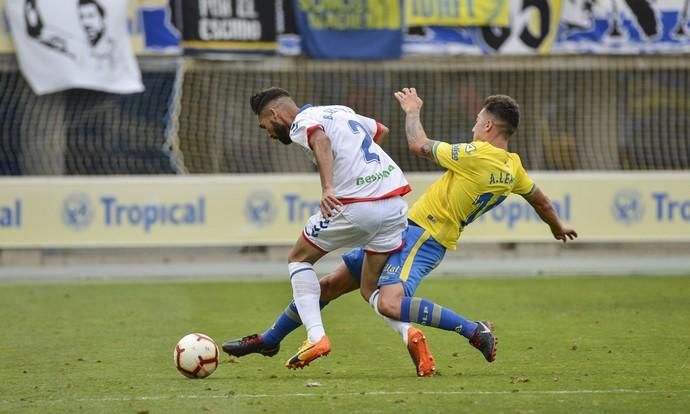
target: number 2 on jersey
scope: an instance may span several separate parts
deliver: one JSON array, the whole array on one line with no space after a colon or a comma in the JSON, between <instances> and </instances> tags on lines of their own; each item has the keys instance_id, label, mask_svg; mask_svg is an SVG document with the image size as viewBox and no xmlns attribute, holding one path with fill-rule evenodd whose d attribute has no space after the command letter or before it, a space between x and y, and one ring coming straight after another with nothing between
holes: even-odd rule
<instances>
[{"instance_id":1,"label":"number 2 on jersey","mask_svg":"<svg viewBox=\"0 0 690 414\"><path fill-rule=\"evenodd\" d=\"M369 149L373 142L372 138L367 132L365 128L358 122L351 119L348 123L353 133L358 134L360 131L363 132L365 137L363 141L361 146L364 156L365 161L368 163L373 161L380 162L380 157L375 153L370 152Z\"/></svg>"},{"instance_id":2,"label":"number 2 on jersey","mask_svg":"<svg viewBox=\"0 0 690 414\"><path fill-rule=\"evenodd\" d=\"M488 192L483 194L479 195L473 204L477 206L467 218L466 223L467 225L474 221L477 217L493 208L498 205L505 200L507 196L503 195L499 195L494 203L489 204L494 197L494 193Z\"/></svg>"}]
</instances>

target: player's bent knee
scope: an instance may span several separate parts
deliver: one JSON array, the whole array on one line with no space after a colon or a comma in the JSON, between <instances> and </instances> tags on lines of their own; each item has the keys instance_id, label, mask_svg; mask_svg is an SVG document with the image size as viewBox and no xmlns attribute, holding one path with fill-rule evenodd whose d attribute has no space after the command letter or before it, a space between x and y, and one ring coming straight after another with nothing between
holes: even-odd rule
<instances>
[{"instance_id":1,"label":"player's bent knee","mask_svg":"<svg viewBox=\"0 0 690 414\"><path fill-rule=\"evenodd\" d=\"M370 297L374 293L375 289L376 288L372 288L362 285L360 287L360 293L363 299L368 302Z\"/></svg>"},{"instance_id":2,"label":"player's bent knee","mask_svg":"<svg viewBox=\"0 0 690 414\"><path fill-rule=\"evenodd\" d=\"M334 281L331 277L327 276L319 280L321 291L320 300L325 302L329 302L336 299L348 291L346 287L342 286Z\"/></svg>"},{"instance_id":3,"label":"player's bent knee","mask_svg":"<svg viewBox=\"0 0 690 414\"><path fill-rule=\"evenodd\" d=\"M380 295L378 302L378 309L381 314L387 317L398 320L400 319L400 314L401 302L400 298L388 296Z\"/></svg>"},{"instance_id":4,"label":"player's bent knee","mask_svg":"<svg viewBox=\"0 0 690 414\"><path fill-rule=\"evenodd\" d=\"M319 280L320 290L321 291L320 300L330 300L332 284L329 277L324 277Z\"/></svg>"}]
</instances>

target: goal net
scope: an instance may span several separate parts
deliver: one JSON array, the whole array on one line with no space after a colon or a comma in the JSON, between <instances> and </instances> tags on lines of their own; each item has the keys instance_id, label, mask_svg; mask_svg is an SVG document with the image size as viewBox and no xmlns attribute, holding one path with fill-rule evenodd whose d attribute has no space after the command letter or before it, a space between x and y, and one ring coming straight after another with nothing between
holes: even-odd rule
<instances>
[{"instance_id":1,"label":"goal net","mask_svg":"<svg viewBox=\"0 0 690 414\"><path fill-rule=\"evenodd\" d=\"M375 62L339 62L284 58L227 62L153 58L141 59L146 93L123 96L83 90L75 90L39 97L31 92L11 57L0 58L0 175L288 173L314 171L314 166L295 145L286 147L267 138L247 104L252 93L268 86L280 86L290 91L298 104L344 104L391 127L391 134L383 146L405 171L435 171L438 167L409 153L404 135L404 116L391 93L403 87L416 87L424 102L422 121L430 138L451 142L469 142L475 117L486 96L499 93L513 96L521 104L522 118L518 132L510 141L511 150L519 153L528 170L645 170L690 169L690 61L684 56L628 56L462 57Z\"/></svg>"}]
</instances>

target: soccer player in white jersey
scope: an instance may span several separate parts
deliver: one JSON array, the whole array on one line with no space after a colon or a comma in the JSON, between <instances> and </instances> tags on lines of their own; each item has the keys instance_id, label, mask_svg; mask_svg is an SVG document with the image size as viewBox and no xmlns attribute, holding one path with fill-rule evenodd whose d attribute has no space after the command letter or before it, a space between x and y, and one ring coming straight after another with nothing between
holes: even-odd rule
<instances>
[{"instance_id":1,"label":"soccer player in white jersey","mask_svg":"<svg viewBox=\"0 0 690 414\"><path fill-rule=\"evenodd\" d=\"M314 360L329 353L332 348L322 323L319 303L320 291L319 281L312 265L330 251L343 247L362 246L367 254L363 263L361 290L363 296L368 299L376 288L376 283L389 255L403 248L402 235L407 223L407 204L401 197L412 190L401 170L375 141L388 134L388 128L372 119L362 116L345 106L316 106L306 105L300 108L283 88L271 87L252 96L250 100L251 108L258 118L259 126L268 132L269 137L287 145L294 142L302 147L312 159L319 171L322 193L319 212L308 219L303 231L288 256L288 266L294 300L300 317L307 331L307 339L297 352L285 363L288 368L302 368Z\"/></svg>"}]
</instances>

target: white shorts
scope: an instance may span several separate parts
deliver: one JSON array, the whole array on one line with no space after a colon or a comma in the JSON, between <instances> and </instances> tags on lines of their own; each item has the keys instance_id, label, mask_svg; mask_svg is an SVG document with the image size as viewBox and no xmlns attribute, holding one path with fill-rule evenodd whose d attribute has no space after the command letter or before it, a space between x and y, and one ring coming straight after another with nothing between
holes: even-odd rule
<instances>
[{"instance_id":1,"label":"white shorts","mask_svg":"<svg viewBox=\"0 0 690 414\"><path fill-rule=\"evenodd\" d=\"M344 247L363 247L367 252L376 253L392 253L402 248L402 233L407 226L407 204L400 196L381 200L360 202L344 205L337 215L328 219L324 219L320 211L309 218L302 234L309 243L323 251L327 252Z\"/></svg>"}]
</instances>

